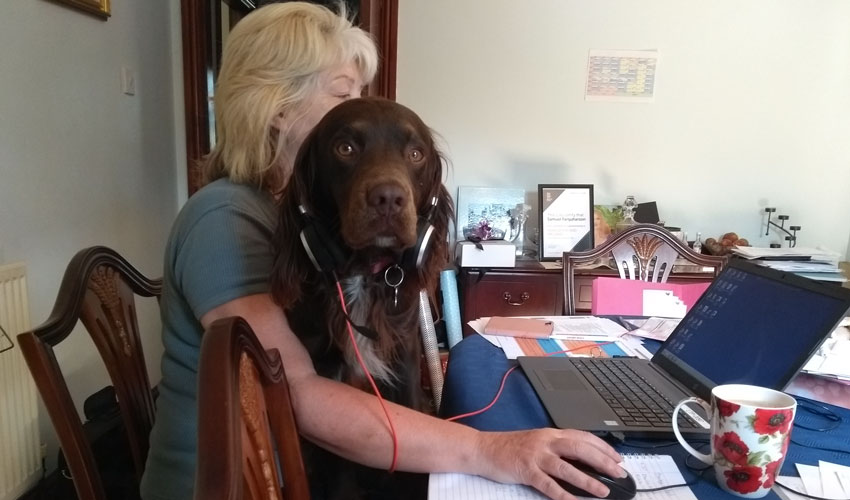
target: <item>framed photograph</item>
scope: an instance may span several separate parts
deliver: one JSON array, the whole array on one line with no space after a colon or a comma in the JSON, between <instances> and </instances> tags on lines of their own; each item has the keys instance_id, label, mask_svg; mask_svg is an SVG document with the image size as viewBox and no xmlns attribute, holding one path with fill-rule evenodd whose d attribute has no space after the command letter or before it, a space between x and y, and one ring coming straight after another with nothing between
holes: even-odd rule
<instances>
[{"instance_id":1,"label":"framed photograph","mask_svg":"<svg viewBox=\"0 0 850 500\"><path fill-rule=\"evenodd\" d=\"M71 6L73 7L106 19L111 15L110 0L54 0L55 2Z\"/></svg>"},{"instance_id":2,"label":"framed photograph","mask_svg":"<svg viewBox=\"0 0 850 500\"><path fill-rule=\"evenodd\" d=\"M461 186L458 188L457 209L457 241L467 240L470 236L484 240L493 240L510 239L512 235L511 211L524 204L525 198L525 192L523 188L505 188Z\"/></svg>"},{"instance_id":3,"label":"framed photograph","mask_svg":"<svg viewBox=\"0 0 850 500\"><path fill-rule=\"evenodd\" d=\"M618 205L594 205L594 247L597 247L605 242L610 236L616 232L618 224L623 221L623 213L622 206Z\"/></svg>"},{"instance_id":4,"label":"framed photograph","mask_svg":"<svg viewBox=\"0 0 850 500\"><path fill-rule=\"evenodd\" d=\"M561 260L563 252L574 252L588 250L594 248L594 224L593 185L585 184L539 184L538 189L539 211L539 260L544 261Z\"/></svg>"}]
</instances>

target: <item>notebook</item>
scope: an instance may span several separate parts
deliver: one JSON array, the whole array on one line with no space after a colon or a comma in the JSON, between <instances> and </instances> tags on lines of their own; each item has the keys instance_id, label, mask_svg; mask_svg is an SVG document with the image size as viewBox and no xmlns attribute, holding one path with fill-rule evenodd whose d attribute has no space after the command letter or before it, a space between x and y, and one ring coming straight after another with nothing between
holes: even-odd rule
<instances>
[{"instance_id":1,"label":"notebook","mask_svg":"<svg viewBox=\"0 0 850 500\"><path fill-rule=\"evenodd\" d=\"M635 437L668 437L673 434L670 419L671 407L686 397L697 396L708 401L715 384L744 383L782 390L850 309L850 290L733 259L712 283L651 359L616 358L519 357L518 361L557 427L581 429L597 433L618 432ZM681 423L684 434L706 434L710 431L703 415L686 407L687 416ZM627 394L628 403L619 402L615 391L629 393L633 390L657 391L659 395L650 395L650 400L660 408L641 402L632 394ZM605 370L616 371L613 384L607 384Z\"/></svg>"},{"instance_id":2,"label":"notebook","mask_svg":"<svg viewBox=\"0 0 850 500\"><path fill-rule=\"evenodd\" d=\"M455 473L432 473L429 478L428 500L544 500L546 497L527 486L494 482L485 478ZM623 467L630 472L638 489L649 489L686 483L678 467L670 455L655 455L623 454ZM640 492L636 498L647 500L659 500L673 498L680 500L697 500L695 496L688 486L652 492Z\"/></svg>"}]
</instances>

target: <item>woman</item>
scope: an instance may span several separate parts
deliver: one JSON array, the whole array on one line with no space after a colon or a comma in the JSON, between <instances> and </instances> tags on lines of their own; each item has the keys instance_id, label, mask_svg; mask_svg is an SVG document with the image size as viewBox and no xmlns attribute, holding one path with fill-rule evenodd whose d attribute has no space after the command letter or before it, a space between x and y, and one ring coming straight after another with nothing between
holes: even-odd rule
<instances>
[{"instance_id":1,"label":"woman","mask_svg":"<svg viewBox=\"0 0 850 500\"><path fill-rule=\"evenodd\" d=\"M237 315L246 319L266 347L279 349L286 367L300 432L305 438L341 456L376 468L387 468L393 451L384 416L374 396L317 375L305 349L289 328L285 315L270 298L268 280L272 266L271 241L276 221L276 199L289 176L297 149L308 132L333 105L361 95L361 89L374 75L378 61L375 47L368 35L323 7L297 2L263 6L240 21L229 36L223 54L215 101L218 142L204 165L205 186L190 199L177 217L166 249L162 309L164 351L157 416L141 493L145 500L191 499L194 479L197 425L196 400L197 364L203 330L217 319ZM528 483L554 499L570 499L549 475L555 475L604 496L606 488L567 464L561 457L580 459L610 475L620 475L619 456L602 441L586 433L550 429L512 433L484 433L397 406L391 407L402 448L398 469L413 472L454 471L482 475L499 481Z\"/></svg>"},{"instance_id":2,"label":"woman","mask_svg":"<svg viewBox=\"0 0 850 500\"><path fill-rule=\"evenodd\" d=\"M362 86L376 73L377 57L372 39L326 9L302 3L268 5L241 20L231 33L223 55L215 99L218 142L203 166L205 187L192 196L177 218L166 249L162 309L164 351L157 413L142 490L145 499L186 499L192 496L197 428L196 405L197 363L203 329L216 319L237 314L246 318L266 345L292 351L280 332L287 329L284 318L266 295L272 260L269 243L278 217L274 199L286 183L297 149L311 127L335 104L360 95Z\"/></svg>"}]
</instances>

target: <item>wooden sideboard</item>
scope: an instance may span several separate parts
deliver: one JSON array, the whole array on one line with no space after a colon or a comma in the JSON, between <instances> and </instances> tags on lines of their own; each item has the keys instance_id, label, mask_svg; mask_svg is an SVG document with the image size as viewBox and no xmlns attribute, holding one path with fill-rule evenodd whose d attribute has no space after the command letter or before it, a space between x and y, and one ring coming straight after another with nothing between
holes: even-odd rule
<instances>
[{"instance_id":1,"label":"wooden sideboard","mask_svg":"<svg viewBox=\"0 0 850 500\"><path fill-rule=\"evenodd\" d=\"M468 321L485 316L563 315L564 308L563 272L561 268L546 268L535 260L517 260L515 268L460 268L458 283L461 299L461 316L464 336L473 333ZM588 314L591 309L592 282L594 278L604 276L619 276L616 270L604 267L577 269L575 284L577 314ZM674 266L669 282L689 282L710 281L713 276L709 268L705 270L696 266Z\"/></svg>"}]
</instances>

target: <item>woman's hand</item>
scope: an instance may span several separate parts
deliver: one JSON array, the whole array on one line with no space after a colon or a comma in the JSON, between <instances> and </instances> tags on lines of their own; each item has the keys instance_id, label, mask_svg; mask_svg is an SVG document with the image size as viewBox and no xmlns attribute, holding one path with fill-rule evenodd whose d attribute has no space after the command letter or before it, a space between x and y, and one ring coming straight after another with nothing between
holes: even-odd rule
<instances>
[{"instance_id":1,"label":"woman's hand","mask_svg":"<svg viewBox=\"0 0 850 500\"><path fill-rule=\"evenodd\" d=\"M533 487L553 500L574 500L573 496L566 492L553 478L557 477L599 497L607 496L608 488L571 465L566 460L581 461L602 473L612 477L623 477L625 472L618 464L623 460L612 447L596 436L581 431L546 428L527 431L480 433L477 462L481 467L479 475L504 483L521 483Z\"/></svg>"}]
</instances>

